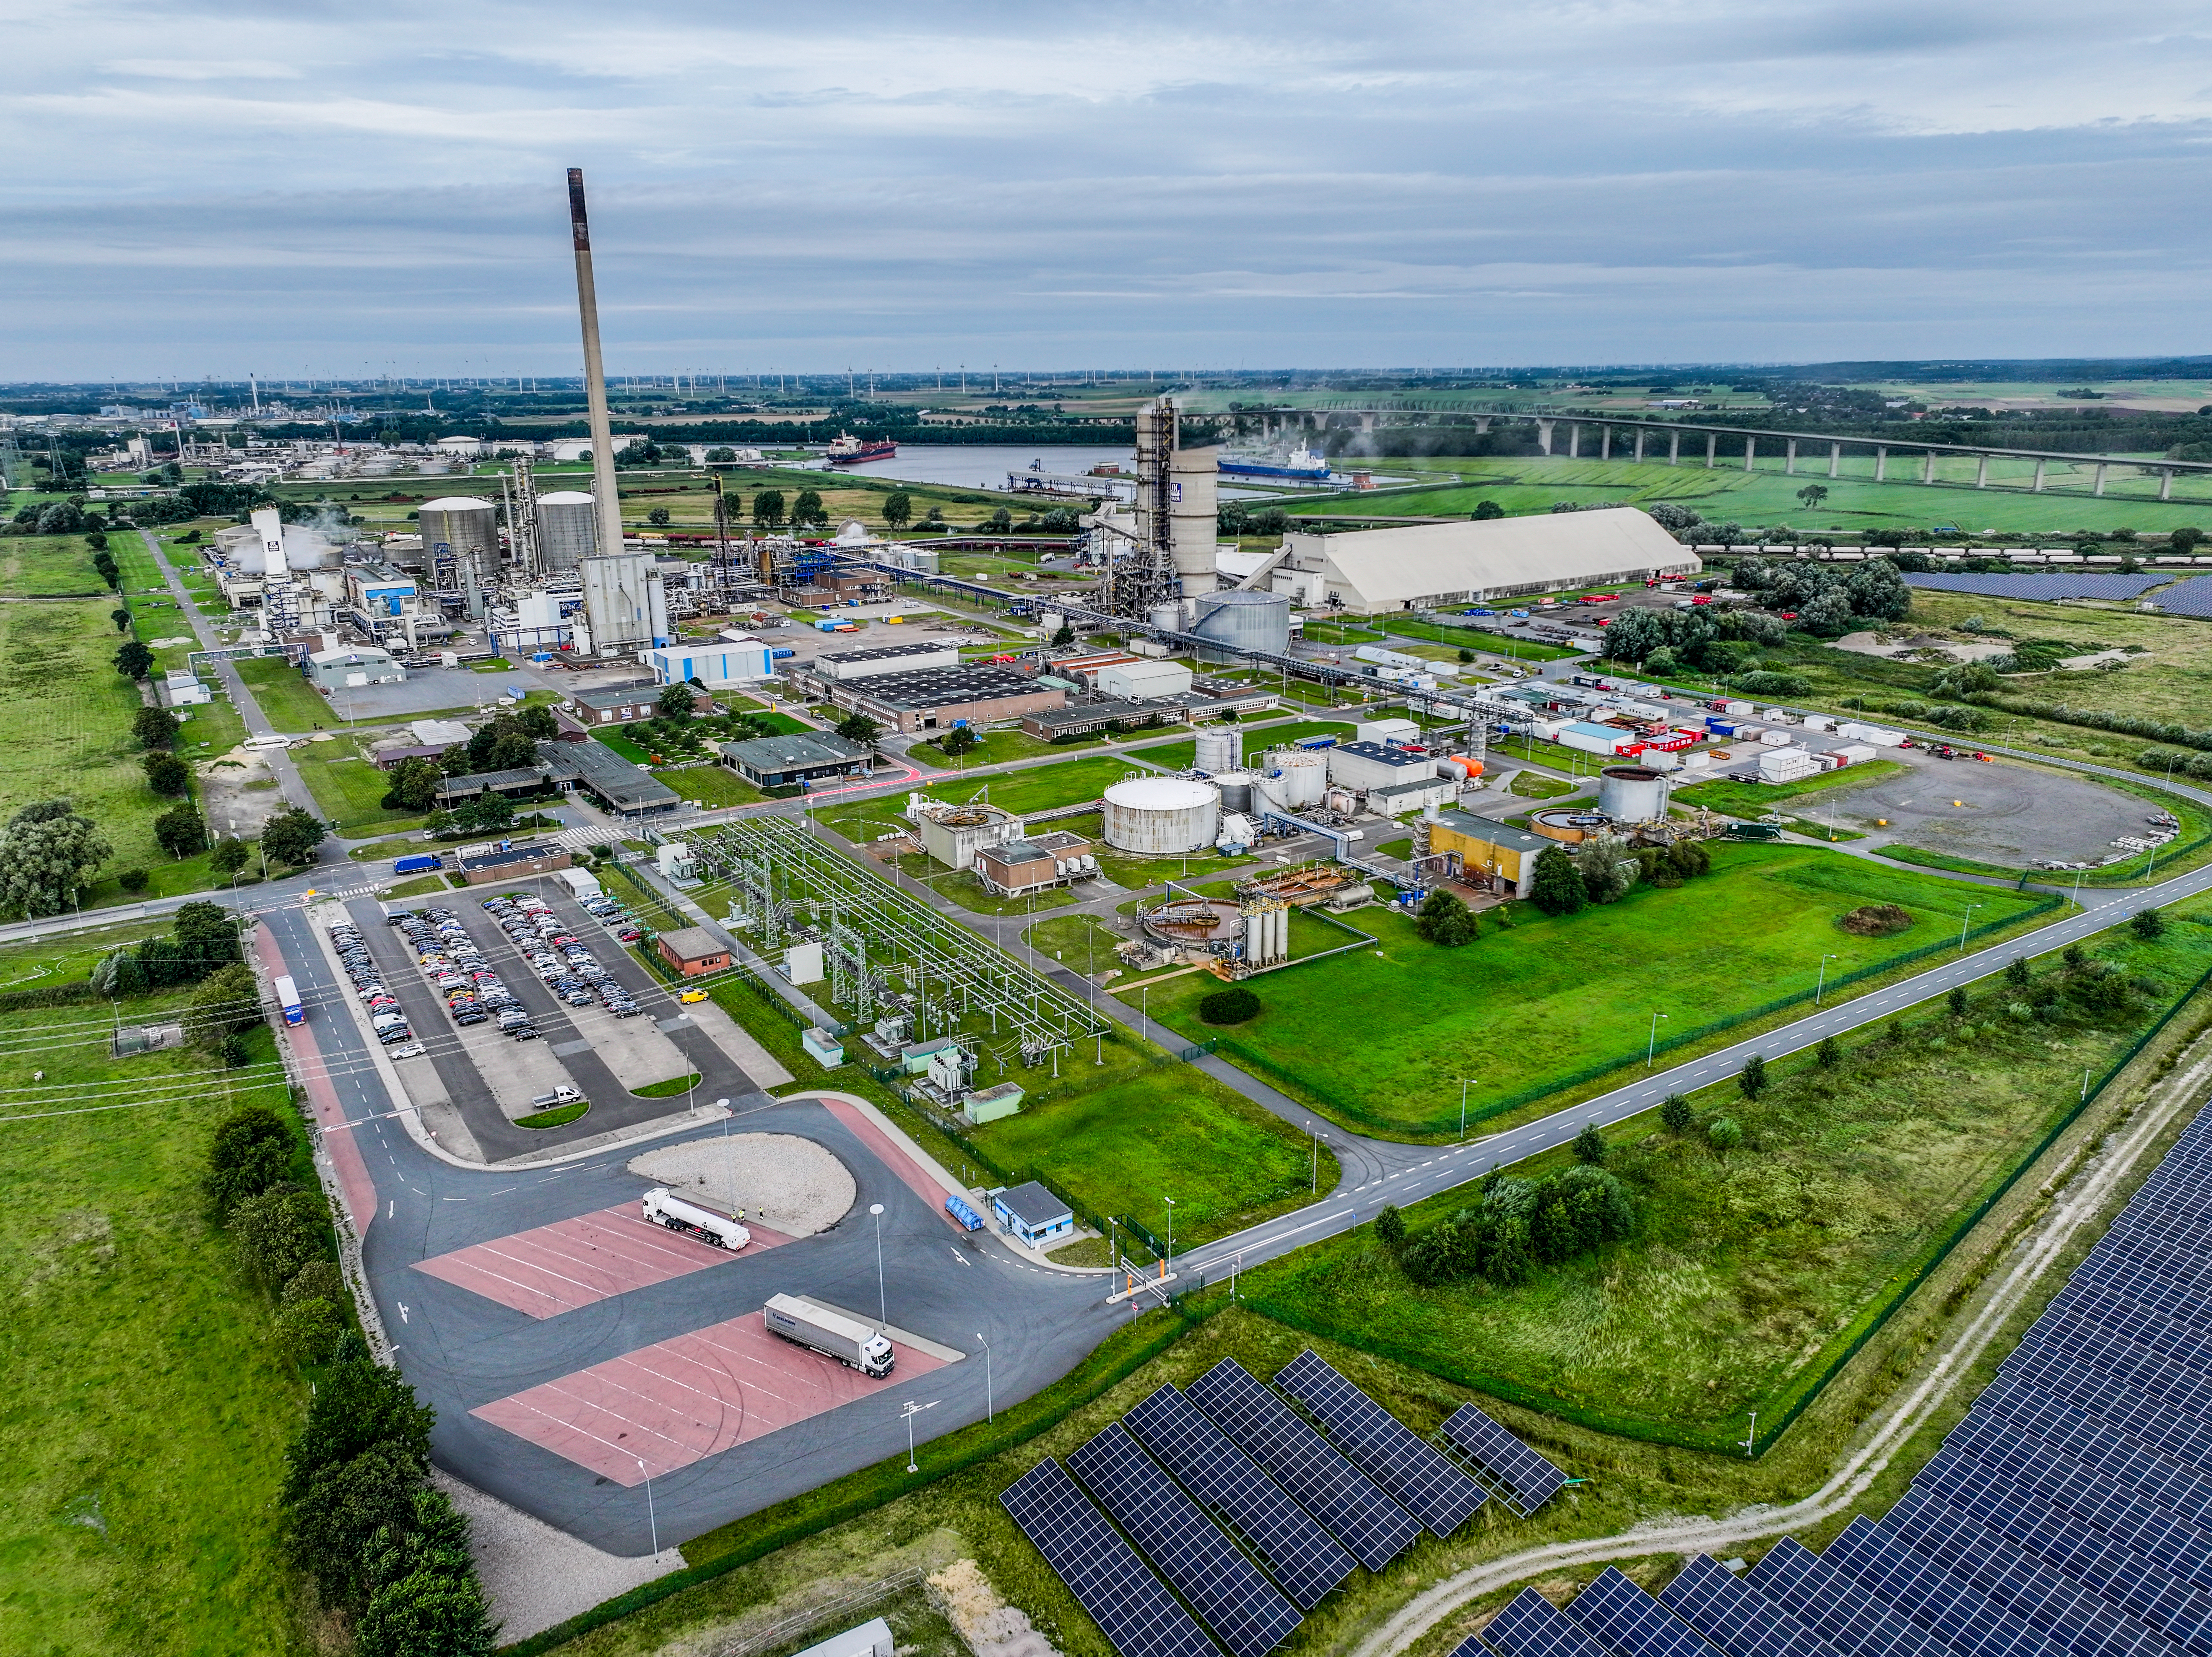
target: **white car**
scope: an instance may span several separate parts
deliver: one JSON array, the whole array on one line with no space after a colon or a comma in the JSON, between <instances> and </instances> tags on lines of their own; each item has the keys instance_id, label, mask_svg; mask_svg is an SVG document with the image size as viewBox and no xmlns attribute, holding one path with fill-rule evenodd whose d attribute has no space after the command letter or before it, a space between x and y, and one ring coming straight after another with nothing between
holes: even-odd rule
<instances>
[{"instance_id":1,"label":"white car","mask_svg":"<svg viewBox=\"0 0 2212 1657\"><path fill-rule=\"evenodd\" d=\"M415 1042L393 1047L390 1050L390 1056L395 1059L403 1059L423 1056L427 1051L423 1043Z\"/></svg>"}]
</instances>

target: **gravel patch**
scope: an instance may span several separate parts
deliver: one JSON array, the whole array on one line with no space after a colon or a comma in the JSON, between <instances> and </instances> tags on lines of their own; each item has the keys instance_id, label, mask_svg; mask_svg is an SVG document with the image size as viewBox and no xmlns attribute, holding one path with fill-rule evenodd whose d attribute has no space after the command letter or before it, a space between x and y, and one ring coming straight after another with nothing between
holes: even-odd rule
<instances>
[{"instance_id":1,"label":"gravel patch","mask_svg":"<svg viewBox=\"0 0 2212 1657\"><path fill-rule=\"evenodd\" d=\"M842 1162L818 1143L795 1135L752 1132L700 1138L644 1152L629 1162L629 1170L678 1193L702 1195L712 1205L732 1210L739 1208L775 1231L796 1237L820 1232L850 1211L858 1194L855 1180Z\"/></svg>"},{"instance_id":2,"label":"gravel patch","mask_svg":"<svg viewBox=\"0 0 2212 1657\"><path fill-rule=\"evenodd\" d=\"M430 1478L471 1521L471 1550L503 1642L514 1642L550 1627L643 1583L686 1566L676 1547L665 1548L659 1554L629 1557L606 1553L435 1468Z\"/></svg>"}]
</instances>

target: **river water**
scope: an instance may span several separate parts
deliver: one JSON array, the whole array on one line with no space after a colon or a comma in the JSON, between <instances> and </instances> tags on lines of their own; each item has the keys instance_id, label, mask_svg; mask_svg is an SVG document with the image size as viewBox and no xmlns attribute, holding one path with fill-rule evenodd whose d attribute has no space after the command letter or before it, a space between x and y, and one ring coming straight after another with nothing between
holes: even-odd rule
<instances>
[{"instance_id":1,"label":"river water","mask_svg":"<svg viewBox=\"0 0 2212 1657\"><path fill-rule=\"evenodd\" d=\"M1083 474L1098 464L1116 464L1125 470L1134 470L1134 452L1133 446L1042 446L1025 449L999 446L901 445L896 458L866 464L837 468L844 471L915 483L1003 490L1008 471L1030 470L1035 462L1042 471L1067 475Z\"/></svg>"}]
</instances>

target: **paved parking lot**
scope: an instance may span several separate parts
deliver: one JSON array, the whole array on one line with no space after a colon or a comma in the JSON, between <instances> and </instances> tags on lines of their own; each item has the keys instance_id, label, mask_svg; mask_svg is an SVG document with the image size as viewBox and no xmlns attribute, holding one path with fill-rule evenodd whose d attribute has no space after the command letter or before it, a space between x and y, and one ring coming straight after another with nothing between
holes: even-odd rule
<instances>
[{"instance_id":1,"label":"paved parking lot","mask_svg":"<svg viewBox=\"0 0 2212 1657\"><path fill-rule=\"evenodd\" d=\"M623 1205L576 1217L416 1262L414 1268L536 1318L544 1319L618 1295L733 1260L737 1254L644 1221L634 1207ZM787 1235L747 1223L753 1241L744 1252L747 1255L793 1241Z\"/></svg>"},{"instance_id":2,"label":"paved parking lot","mask_svg":"<svg viewBox=\"0 0 2212 1657\"><path fill-rule=\"evenodd\" d=\"M477 1407L469 1413L628 1488L824 1412L903 1386L945 1363L932 1353L896 1339L894 1375L878 1381L768 1332L756 1310L715 1326L665 1340Z\"/></svg>"}]
</instances>

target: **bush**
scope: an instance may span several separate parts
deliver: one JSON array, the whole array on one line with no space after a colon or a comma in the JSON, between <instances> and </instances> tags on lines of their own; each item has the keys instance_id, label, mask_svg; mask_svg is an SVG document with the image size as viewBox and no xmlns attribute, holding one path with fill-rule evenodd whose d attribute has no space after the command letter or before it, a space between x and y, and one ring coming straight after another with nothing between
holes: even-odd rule
<instances>
[{"instance_id":1,"label":"bush","mask_svg":"<svg viewBox=\"0 0 2212 1657\"><path fill-rule=\"evenodd\" d=\"M1377 1240L1382 1247L1395 1255L1401 1251L1406 1245L1407 1232L1402 1211L1395 1205L1386 1204L1377 1214L1375 1223Z\"/></svg>"},{"instance_id":2,"label":"bush","mask_svg":"<svg viewBox=\"0 0 2212 1657\"><path fill-rule=\"evenodd\" d=\"M1573 1142L1574 1152L1578 1162L1590 1166L1602 1166L1609 1151L1607 1145L1595 1122L1587 1123Z\"/></svg>"},{"instance_id":3,"label":"bush","mask_svg":"<svg viewBox=\"0 0 2212 1657\"><path fill-rule=\"evenodd\" d=\"M1206 995L1199 1003L1199 1012L1201 1019L1209 1025L1227 1026L1248 1022L1262 1010L1262 1003L1251 990L1242 986L1236 986Z\"/></svg>"},{"instance_id":4,"label":"bush","mask_svg":"<svg viewBox=\"0 0 2212 1657\"><path fill-rule=\"evenodd\" d=\"M1816 1062L1821 1068L1833 1069L1840 1063L1842 1053L1841 1045L1833 1035L1823 1038L1815 1049Z\"/></svg>"},{"instance_id":5,"label":"bush","mask_svg":"<svg viewBox=\"0 0 2212 1657\"><path fill-rule=\"evenodd\" d=\"M123 871L117 877L120 889L127 892L137 893L144 891L149 883L149 874L145 871L139 868Z\"/></svg>"},{"instance_id":6,"label":"bush","mask_svg":"<svg viewBox=\"0 0 2212 1657\"><path fill-rule=\"evenodd\" d=\"M2149 907L2137 912L2130 918L2130 927L2137 938L2145 941L2154 941L2163 937L2166 929L2166 919L2158 907Z\"/></svg>"},{"instance_id":7,"label":"bush","mask_svg":"<svg viewBox=\"0 0 2212 1657\"><path fill-rule=\"evenodd\" d=\"M1875 904L1860 906L1839 918L1838 924L1844 931L1856 936L1871 937L1890 936L1905 930L1914 924L1913 918L1908 911L1895 904Z\"/></svg>"},{"instance_id":8,"label":"bush","mask_svg":"<svg viewBox=\"0 0 2212 1657\"><path fill-rule=\"evenodd\" d=\"M1442 947L1455 948L1474 940L1480 934L1478 917L1454 894L1441 888L1432 891L1422 904L1413 925L1418 936Z\"/></svg>"},{"instance_id":9,"label":"bush","mask_svg":"<svg viewBox=\"0 0 2212 1657\"><path fill-rule=\"evenodd\" d=\"M1746 1098L1755 1101L1769 1084L1763 1056L1756 1053L1747 1059L1736 1080L1740 1091Z\"/></svg>"},{"instance_id":10,"label":"bush","mask_svg":"<svg viewBox=\"0 0 2212 1657\"><path fill-rule=\"evenodd\" d=\"M287 1178L295 1149L291 1127L277 1112L261 1106L246 1106L234 1111L217 1127L209 1154L204 1185L218 1213L227 1212L242 1200L258 1196Z\"/></svg>"},{"instance_id":11,"label":"bush","mask_svg":"<svg viewBox=\"0 0 2212 1657\"><path fill-rule=\"evenodd\" d=\"M1714 1147L1723 1153L1740 1146L1743 1138L1743 1132L1740 1125L1732 1119L1720 1117L1711 1123L1708 1129L1708 1138Z\"/></svg>"},{"instance_id":12,"label":"bush","mask_svg":"<svg viewBox=\"0 0 2212 1657\"><path fill-rule=\"evenodd\" d=\"M1548 846L1537 858L1530 897L1536 907L1548 915L1559 916L1576 913L1587 904L1589 898L1584 882L1571 857L1561 846Z\"/></svg>"},{"instance_id":13,"label":"bush","mask_svg":"<svg viewBox=\"0 0 2212 1657\"><path fill-rule=\"evenodd\" d=\"M1694 1123L1694 1114L1688 1100L1681 1095L1674 1094L1668 1096L1662 1105L1660 1114L1662 1125L1670 1132L1679 1136L1686 1132Z\"/></svg>"},{"instance_id":14,"label":"bush","mask_svg":"<svg viewBox=\"0 0 2212 1657\"><path fill-rule=\"evenodd\" d=\"M282 1184L243 1200L233 1210L229 1227L243 1264L250 1274L272 1292L288 1282L309 1261L324 1255L330 1222L327 1210L320 1195Z\"/></svg>"}]
</instances>

